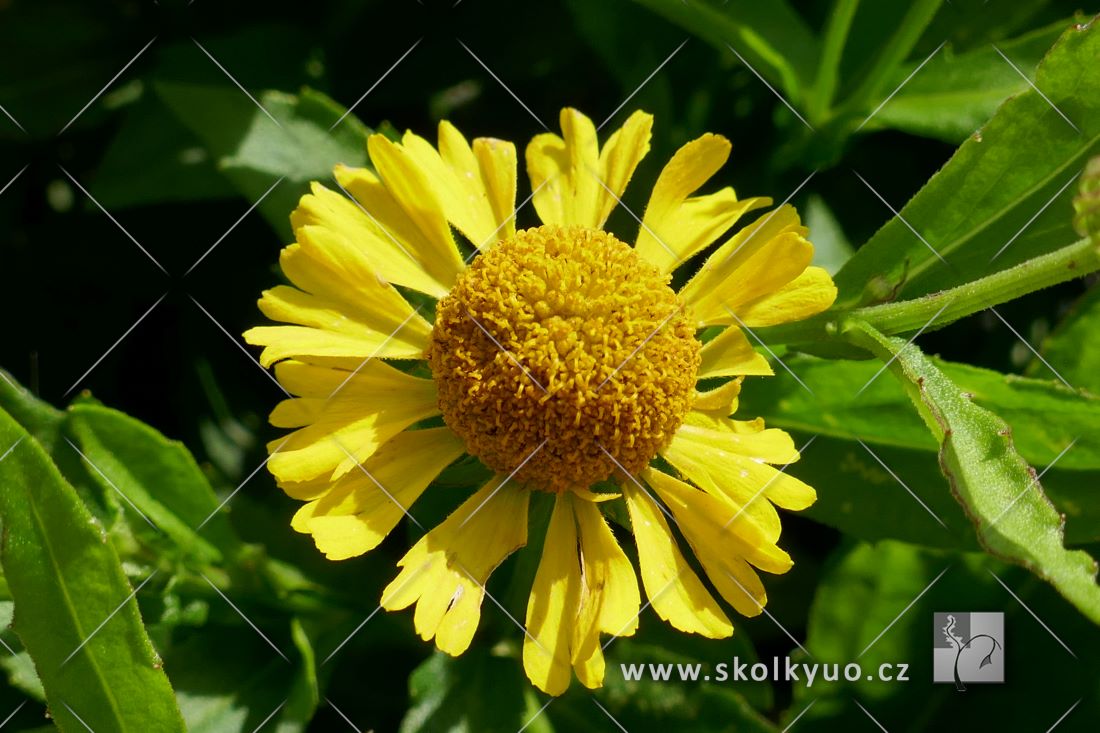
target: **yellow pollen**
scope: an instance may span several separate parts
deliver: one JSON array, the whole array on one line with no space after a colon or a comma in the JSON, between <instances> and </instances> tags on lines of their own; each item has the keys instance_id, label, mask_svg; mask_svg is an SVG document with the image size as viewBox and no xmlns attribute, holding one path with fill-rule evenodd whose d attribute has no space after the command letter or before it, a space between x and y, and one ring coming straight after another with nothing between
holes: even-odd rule
<instances>
[{"instance_id":1,"label":"yellow pollen","mask_svg":"<svg viewBox=\"0 0 1100 733\"><path fill-rule=\"evenodd\" d=\"M453 290L438 303L428 356L445 422L487 466L534 488L556 491L587 487L609 477L620 463L631 475L643 469L678 429L692 402L701 351L690 319L666 276L609 233L583 227L544 226L523 231L493 246L459 276Z\"/></svg>"}]
</instances>

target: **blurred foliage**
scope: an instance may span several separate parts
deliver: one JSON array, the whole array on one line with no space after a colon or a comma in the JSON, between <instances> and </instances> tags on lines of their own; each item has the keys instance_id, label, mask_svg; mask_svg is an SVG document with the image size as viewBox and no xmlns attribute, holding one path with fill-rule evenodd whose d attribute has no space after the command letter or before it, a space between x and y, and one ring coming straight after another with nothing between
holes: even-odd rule
<instances>
[{"instance_id":1,"label":"blurred foliage","mask_svg":"<svg viewBox=\"0 0 1100 733\"><path fill-rule=\"evenodd\" d=\"M345 0L305 7L253 3L0 1L0 274L4 275L0 453L23 441L0 465L6 574L0 581L1 721L6 730L81 729L69 715L79 715L95 730L158 730L147 719L174 719L173 699L188 730L218 733L357 729L383 731L602 731L695 730L871 729L864 707L889 730L1045 729L1078 700L1058 731L1092 730L1100 712L1097 628L1039 577L981 551L1040 551L1065 515L1065 538L1075 559L1100 548L1100 445L1097 438L1100 293L1092 276L1032 294L997 309L1030 345L990 314L973 315L916 341L932 358L895 364L913 384L932 379L942 391L920 409L947 410L964 435L990 438L1008 425L1018 455L1039 470L1056 461L1027 498L1045 518L1046 536L982 536L970 520L984 491L1028 482L1025 464L1009 450L1001 476L980 475L933 430L880 361L827 361L774 349L791 371L746 383L742 407L810 443L792 472L818 486L820 501L802 517L785 517L785 546L797 562L790 575L769 579L769 615L738 621L734 638L716 642L675 633L646 610L637 637L610 643L606 687L549 700L529 687L518 662L517 591L539 543L506 562L489 585L503 606L487 603L475 646L459 660L436 654L413 633L411 615L378 611L379 594L416 529L396 533L367 558L330 564L287 525L295 506L264 472L265 415L280 393L243 351L237 334L261 321L254 299L277 279L277 252L290 239L288 213L312 179L330 183L333 163L366 164L367 133L431 132L444 117L471 134L525 141L571 104L612 127L637 107L656 114L653 146L624 202L640 213L647 186L675 148L706 130L726 134L735 147L722 179L744 195L790 196L810 225L819 263L837 274L845 302L864 304L931 293L1044 252L1072 242L1075 194L1084 213L1095 189L1070 185L1098 149L1100 77L1095 64L1098 33L1062 35L1098 9L1073 0L750 1L650 0L551 0L522 6L494 0L389 3ZM817 661L911 662L910 683L627 682L619 663L715 664L792 654ZM967 692L929 684L932 611L1006 609L1009 684ZM428 525L454 507L458 492L429 491L416 512ZM62 573L39 550L57 535L82 564ZM467 487L483 468L472 460L450 467L436 485ZM966 484L960 505L940 470L940 450ZM97 709L96 689L125 690L131 702ZM66 665L65 654L115 610L118 614ZM637 224L620 208L610 226L629 238Z\"/></svg>"}]
</instances>

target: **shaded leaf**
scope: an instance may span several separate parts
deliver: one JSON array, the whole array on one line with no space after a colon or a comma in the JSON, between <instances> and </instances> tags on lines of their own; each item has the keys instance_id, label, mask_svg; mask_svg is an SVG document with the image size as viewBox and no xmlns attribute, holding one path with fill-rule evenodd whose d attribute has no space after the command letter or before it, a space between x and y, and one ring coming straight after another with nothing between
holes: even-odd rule
<instances>
[{"instance_id":1,"label":"shaded leaf","mask_svg":"<svg viewBox=\"0 0 1100 733\"><path fill-rule=\"evenodd\" d=\"M321 93L307 88L295 95L272 91L259 95L260 108L238 90L231 87L162 81L154 83L154 90L185 127L201 141L221 172L251 204L264 197L258 209L283 238L289 237L289 215L312 180L319 180L334 188L331 171L337 162L359 167L367 164L366 141L369 130L339 105Z\"/></svg>"},{"instance_id":2,"label":"shaded leaf","mask_svg":"<svg viewBox=\"0 0 1100 733\"><path fill-rule=\"evenodd\" d=\"M1077 241L1070 223L1071 182L1100 145L1100 74L1092 61L1100 55L1100 23L1068 29L1039 65L1035 82L1047 99L1031 89L1006 102L979 134L967 140L946 164L900 211L868 241L836 276L839 306L870 302L880 293L894 293L898 299L910 298L958 285ZM950 264L945 267L929 245ZM994 264L990 262L1009 242Z\"/></svg>"},{"instance_id":3,"label":"shaded leaf","mask_svg":"<svg viewBox=\"0 0 1100 733\"><path fill-rule=\"evenodd\" d=\"M181 554L196 562L219 562L239 546L225 514L218 511L218 499L188 450L182 443L169 440L149 426L116 410L97 405L77 405L69 408L67 427L93 468L89 474L102 485L104 492L118 492L124 496L125 510L131 513L131 524L136 531L146 531L150 522L158 533L163 533ZM145 516L136 515L134 507Z\"/></svg>"},{"instance_id":4,"label":"shaded leaf","mask_svg":"<svg viewBox=\"0 0 1100 733\"><path fill-rule=\"evenodd\" d=\"M940 465L954 493L971 518L980 541L993 554L1023 566L1050 583L1083 614L1100 625L1100 587L1096 582L1097 562L1084 551L1068 551L1063 545L1063 518L1047 498L1034 471L1016 451L1008 425L1001 418L974 403L915 346L900 339L885 337L865 325L856 323L849 332L852 341L862 345L890 364L890 371L902 382L935 438L940 442Z\"/></svg>"},{"instance_id":5,"label":"shaded leaf","mask_svg":"<svg viewBox=\"0 0 1100 733\"><path fill-rule=\"evenodd\" d=\"M100 528L38 444L4 412L0 411L0 445L14 446L0 463L0 515L3 521L2 563L15 605L15 630L33 659L45 690L52 717L62 731L83 731L87 725L99 733L111 731L183 731L183 723L161 664L144 630L133 592L114 549L105 539Z\"/></svg>"},{"instance_id":6,"label":"shaded leaf","mask_svg":"<svg viewBox=\"0 0 1100 733\"><path fill-rule=\"evenodd\" d=\"M1028 81L997 53L992 45L985 45L957 55L948 45L917 71L922 58L899 68L887 86L901 89L872 119L866 129L891 128L959 144L986 122L1005 99L1028 89ZM1071 23L1068 19L1034 30L1018 38L996 43L997 47L1022 71L1032 76L1039 61Z\"/></svg>"}]
</instances>

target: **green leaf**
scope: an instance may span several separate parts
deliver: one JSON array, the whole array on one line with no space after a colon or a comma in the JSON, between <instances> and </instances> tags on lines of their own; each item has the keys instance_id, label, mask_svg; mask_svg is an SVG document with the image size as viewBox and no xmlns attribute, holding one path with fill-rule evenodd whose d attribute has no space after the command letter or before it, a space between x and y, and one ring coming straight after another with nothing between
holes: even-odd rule
<instances>
[{"instance_id":1,"label":"green leaf","mask_svg":"<svg viewBox=\"0 0 1100 733\"><path fill-rule=\"evenodd\" d=\"M12 376L0 368L0 410L4 410L49 452L53 452L59 440L61 427L65 416L63 412L55 408L48 403L35 397L27 388L17 383Z\"/></svg>"},{"instance_id":2,"label":"green leaf","mask_svg":"<svg viewBox=\"0 0 1100 733\"><path fill-rule=\"evenodd\" d=\"M872 237L836 276L839 306L868 303L884 292L903 300L954 286L988 274L994 266L1003 269L1076 241L1070 222L1070 183L1100 144L1100 73L1093 62L1100 54L1100 24L1093 23L1066 31L1040 64L1035 83L1047 98L1030 89L1005 103L979 133L965 142L948 162L899 213ZM951 264L945 267L927 244ZM1051 105L1072 120L1072 127ZM908 226L921 234L922 242Z\"/></svg>"},{"instance_id":3,"label":"green leaf","mask_svg":"<svg viewBox=\"0 0 1100 733\"><path fill-rule=\"evenodd\" d=\"M118 411L98 405L76 405L69 409L67 426L91 466L90 475L101 484L104 491L121 493L134 531L162 533L182 556L199 563L220 563L239 546L225 514L220 512L217 497L188 450L179 442L169 440L152 428Z\"/></svg>"},{"instance_id":4,"label":"green leaf","mask_svg":"<svg viewBox=\"0 0 1100 733\"><path fill-rule=\"evenodd\" d=\"M0 410L0 445L13 446L0 463L0 514L4 530L0 557L15 604L15 630L34 660L45 691L54 722L66 733L91 729L101 733L120 731L184 731L183 723L166 676L143 627L134 594L112 546L39 444Z\"/></svg>"},{"instance_id":5,"label":"green leaf","mask_svg":"<svg viewBox=\"0 0 1100 733\"><path fill-rule=\"evenodd\" d=\"M732 0L720 7L709 6L698 0L635 0L641 4L715 47L721 56L730 55L730 46L745 59L754 71L784 92L786 100L796 106L815 78L818 54L818 41L803 19L783 0L761 3L750 0Z\"/></svg>"},{"instance_id":6,"label":"green leaf","mask_svg":"<svg viewBox=\"0 0 1100 733\"><path fill-rule=\"evenodd\" d=\"M1049 364L1069 382L1096 395L1100 395L1100 344L1094 336L1100 331L1100 287L1094 287L1075 305L1071 314L1064 320L1044 343L1042 353ZM1037 360L1030 371L1037 372L1047 368Z\"/></svg>"},{"instance_id":7,"label":"green leaf","mask_svg":"<svg viewBox=\"0 0 1100 733\"><path fill-rule=\"evenodd\" d=\"M852 80L846 84L845 97L838 114L862 116L870 114L879 101L891 93L894 88L887 85L890 77L901 63L905 61L944 0L914 0L907 4L884 3L867 3L854 15L852 37L863 45L872 44L867 52L856 55L848 49L841 69L852 73ZM867 33L872 27L875 32Z\"/></svg>"},{"instance_id":8,"label":"green leaf","mask_svg":"<svg viewBox=\"0 0 1100 733\"><path fill-rule=\"evenodd\" d=\"M860 4L860 0L834 0L826 25L816 79L808 100L808 110L813 118L822 119L832 102L839 82L841 60L855 14Z\"/></svg>"},{"instance_id":9,"label":"green leaf","mask_svg":"<svg viewBox=\"0 0 1100 733\"><path fill-rule=\"evenodd\" d=\"M178 632L176 641L164 654L189 733L253 733L258 730L270 730L282 733L300 733L305 730L312 707L308 702L312 693L303 697L303 683L312 676L313 663L312 656L288 663L251 629L242 625L226 626L209 622L200 629Z\"/></svg>"},{"instance_id":10,"label":"green leaf","mask_svg":"<svg viewBox=\"0 0 1100 733\"><path fill-rule=\"evenodd\" d=\"M437 652L417 667L409 678L410 707L400 727L401 733L513 733L521 728L536 733L551 733L549 718L539 713L542 706L515 658L495 655L483 649L473 648L456 659Z\"/></svg>"},{"instance_id":11,"label":"green leaf","mask_svg":"<svg viewBox=\"0 0 1100 733\"><path fill-rule=\"evenodd\" d=\"M835 274L854 253L854 249L832 211L819 195L814 194L808 197L803 213L806 225L813 234L814 256L814 264L823 267L831 274Z\"/></svg>"},{"instance_id":12,"label":"green leaf","mask_svg":"<svg viewBox=\"0 0 1100 733\"><path fill-rule=\"evenodd\" d=\"M948 45L917 71L922 59L899 68L887 85L891 89L900 87L900 91L875 115L865 129L893 128L958 144L984 124L1006 98L1028 90L1028 82L999 55L992 45L985 45L956 55ZM1072 21L1065 20L1034 30L1018 38L997 43L997 47L1022 71L1032 76L1040 60Z\"/></svg>"},{"instance_id":13,"label":"green leaf","mask_svg":"<svg viewBox=\"0 0 1100 733\"><path fill-rule=\"evenodd\" d=\"M913 409L903 388L883 375L876 376L883 366L875 361L831 361L802 356L784 357L784 361L805 386L781 369L774 378L759 380L743 391L740 403L743 414L764 417L770 425L849 440L860 439L872 444L928 451L938 450L938 444ZM1010 425L1018 451L1029 462L1043 467L1055 459L1071 442L1075 445L1057 460L1060 470L1100 470L1100 399L1056 382L1002 374L991 370L930 358L929 363L948 377L976 404L998 414Z\"/></svg>"},{"instance_id":14,"label":"green leaf","mask_svg":"<svg viewBox=\"0 0 1100 733\"><path fill-rule=\"evenodd\" d=\"M366 139L370 131L338 104L321 93L307 88L295 95L270 90L259 95L260 108L236 88L163 81L154 83L154 90L184 126L200 140L223 174L251 204L263 198L258 209L283 238L289 237L289 215L311 180L321 181L332 187L332 170L337 162L359 167L367 164Z\"/></svg>"},{"instance_id":15,"label":"green leaf","mask_svg":"<svg viewBox=\"0 0 1100 733\"><path fill-rule=\"evenodd\" d=\"M1009 426L1001 418L972 402L919 348L900 339L885 337L865 325L856 323L848 333L852 341L876 353L905 387L940 446L940 464L958 501L964 506L983 545L991 553L1027 568L1052 585L1087 617L1100 625L1100 587L1096 582L1097 562L1084 551L1068 551L1064 546L1063 519L1044 493L1035 472L1015 450Z\"/></svg>"},{"instance_id":16,"label":"green leaf","mask_svg":"<svg viewBox=\"0 0 1100 733\"><path fill-rule=\"evenodd\" d=\"M91 187L99 203L109 210L173 201L190 201L231 197L236 191L218 171L210 154L191 131L184 127L155 95L146 92L126 115L121 127L100 161Z\"/></svg>"}]
</instances>

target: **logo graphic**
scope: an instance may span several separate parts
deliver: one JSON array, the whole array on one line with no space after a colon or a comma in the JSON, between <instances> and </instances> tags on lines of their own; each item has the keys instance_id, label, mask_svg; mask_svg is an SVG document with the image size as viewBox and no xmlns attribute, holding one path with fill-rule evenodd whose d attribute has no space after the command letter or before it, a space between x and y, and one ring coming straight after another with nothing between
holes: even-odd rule
<instances>
[{"instance_id":1,"label":"logo graphic","mask_svg":"<svg viewBox=\"0 0 1100 733\"><path fill-rule=\"evenodd\" d=\"M958 691L966 691L966 683L1004 683L1004 618L1002 612L943 612L934 614L933 681L937 683L954 683Z\"/></svg>"}]
</instances>

